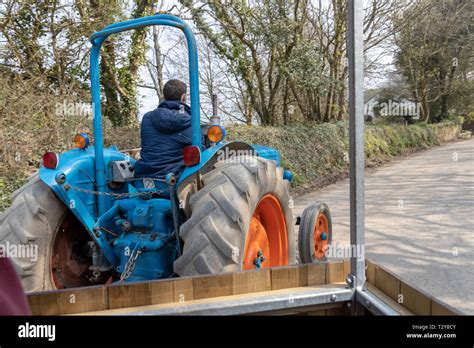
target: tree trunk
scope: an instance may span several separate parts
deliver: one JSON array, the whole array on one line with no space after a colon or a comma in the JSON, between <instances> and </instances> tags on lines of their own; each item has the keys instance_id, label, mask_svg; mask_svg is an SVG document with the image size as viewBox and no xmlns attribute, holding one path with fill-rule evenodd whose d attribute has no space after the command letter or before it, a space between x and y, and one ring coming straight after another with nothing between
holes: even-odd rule
<instances>
[{"instance_id":1,"label":"tree trunk","mask_svg":"<svg viewBox=\"0 0 474 348\"><path fill-rule=\"evenodd\" d=\"M103 45L103 52L101 56L100 71L102 78L102 84L104 89L105 99L103 115L109 119L115 127L116 126L122 124L122 118L120 110L121 108L117 90L111 82L112 78L106 68L106 63L113 67L115 66L115 52L114 45L112 41L106 41Z\"/></svg>"}]
</instances>

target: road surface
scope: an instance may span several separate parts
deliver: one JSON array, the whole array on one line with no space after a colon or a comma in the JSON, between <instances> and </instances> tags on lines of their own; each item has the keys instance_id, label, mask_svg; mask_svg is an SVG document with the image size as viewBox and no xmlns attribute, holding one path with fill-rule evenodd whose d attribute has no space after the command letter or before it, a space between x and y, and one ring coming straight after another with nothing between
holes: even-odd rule
<instances>
[{"instance_id":1,"label":"road surface","mask_svg":"<svg viewBox=\"0 0 474 348\"><path fill-rule=\"evenodd\" d=\"M406 281L468 314L474 315L474 138L437 147L390 163L375 170L366 172L365 189L365 223L366 239L365 256L376 263L386 267ZM300 215L307 203L315 200L327 202L331 210L333 223L333 244L349 245L349 181L345 180L299 197L295 198L294 209L295 216Z\"/></svg>"}]
</instances>

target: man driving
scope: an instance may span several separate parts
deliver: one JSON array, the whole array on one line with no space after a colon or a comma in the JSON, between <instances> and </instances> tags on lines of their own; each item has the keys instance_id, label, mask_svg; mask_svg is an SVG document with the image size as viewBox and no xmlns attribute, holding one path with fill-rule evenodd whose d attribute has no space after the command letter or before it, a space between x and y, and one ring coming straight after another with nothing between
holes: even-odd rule
<instances>
[{"instance_id":1,"label":"man driving","mask_svg":"<svg viewBox=\"0 0 474 348\"><path fill-rule=\"evenodd\" d=\"M187 88L186 84L179 80L172 79L165 84L163 90L164 101L160 103L157 108L145 114L142 120L141 127L141 159L135 163L135 178L163 178L169 173L174 173L176 177L180 176L185 167L182 152L184 147L192 144L191 119L191 112L190 108L186 103L186 96Z\"/></svg>"}]
</instances>

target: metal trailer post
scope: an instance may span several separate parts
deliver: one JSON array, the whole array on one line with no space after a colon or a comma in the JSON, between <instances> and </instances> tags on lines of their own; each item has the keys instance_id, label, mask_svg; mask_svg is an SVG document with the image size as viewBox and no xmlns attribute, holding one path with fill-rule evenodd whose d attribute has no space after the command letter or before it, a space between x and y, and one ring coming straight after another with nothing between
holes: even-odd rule
<instances>
[{"instance_id":1,"label":"metal trailer post","mask_svg":"<svg viewBox=\"0 0 474 348\"><path fill-rule=\"evenodd\" d=\"M372 293L365 288L365 246L364 197L365 163L364 140L364 52L363 23L363 0L347 0L347 23L348 27L347 46L349 65L349 117L350 171L350 241L352 249L351 262L351 269L347 281L354 291L354 313L363 314L363 307L376 315L398 315L398 313Z\"/></svg>"},{"instance_id":2,"label":"metal trailer post","mask_svg":"<svg viewBox=\"0 0 474 348\"><path fill-rule=\"evenodd\" d=\"M363 101L364 76L363 71L364 67L363 44L363 0L348 0L347 5L348 34L347 39L347 46L349 65L349 111L350 177L350 241L353 252L351 256L351 267L352 285L356 288L362 288L365 283L365 259L363 251L360 255L356 255L355 250L364 250L364 174L365 168L364 139L364 124Z\"/></svg>"}]
</instances>

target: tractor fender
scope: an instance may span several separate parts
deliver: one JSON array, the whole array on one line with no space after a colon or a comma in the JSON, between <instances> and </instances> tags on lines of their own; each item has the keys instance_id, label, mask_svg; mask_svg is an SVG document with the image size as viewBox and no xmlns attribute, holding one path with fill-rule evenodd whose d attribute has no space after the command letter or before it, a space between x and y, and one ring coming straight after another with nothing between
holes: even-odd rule
<instances>
[{"instance_id":1,"label":"tractor fender","mask_svg":"<svg viewBox=\"0 0 474 348\"><path fill-rule=\"evenodd\" d=\"M86 149L75 149L59 154L59 159L57 169L51 169L47 168L42 165L39 170L39 177L58 197L64 204L68 206L72 203L71 199L80 200L84 205L88 206L87 211L96 218L96 208L94 203L95 197L90 195L78 194L74 195L74 188L78 187L82 189L91 190L96 190L95 185L96 181L95 178L94 147L89 147ZM106 176L110 172L107 168L110 161L123 160L128 156L119 152L115 146L104 150L104 154L106 166ZM135 160L130 157L130 161L134 164Z\"/></svg>"},{"instance_id":2,"label":"tractor fender","mask_svg":"<svg viewBox=\"0 0 474 348\"><path fill-rule=\"evenodd\" d=\"M116 256L108 244L106 238L102 235L98 236L94 234L94 227L97 217L97 195L83 191L97 191L95 176L95 156L93 146L85 149L74 149L60 154L57 169L51 169L47 168L42 165L39 171L39 177L55 194L62 203L77 217L78 221L82 223L91 236L101 247L107 259L112 263L114 263ZM115 146L103 150L106 167L106 176L109 171L108 165L111 161L129 159L126 154L120 153ZM108 207L113 206L108 196ZM108 186L104 191L112 191ZM118 193L121 189L113 191ZM130 158L133 165L134 160Z\"/></svg>"},{"instance_id":3,"label":"tractor fender","mask_svg":"<svg viewBox=\"0 0 474 348\"><path fill-rule=\"evenodd\" d=\"M256 156L275 161L278 167L280 166L280 156L278 151L272 148L256 145L251 145L247 143L239 141L230 141L232 142L218 143L202 152L201 156L201 160L199 164L191 167L187 167L182 174L178 182L178 191L179 193L179 188L185 186L194 180L198 173L203 175L214 169L214 165L218 162L234 156Z\"/></svg>"}]
</instances>

